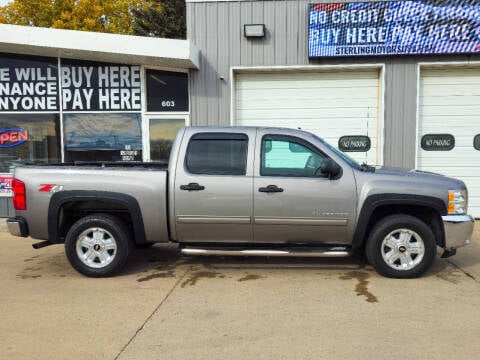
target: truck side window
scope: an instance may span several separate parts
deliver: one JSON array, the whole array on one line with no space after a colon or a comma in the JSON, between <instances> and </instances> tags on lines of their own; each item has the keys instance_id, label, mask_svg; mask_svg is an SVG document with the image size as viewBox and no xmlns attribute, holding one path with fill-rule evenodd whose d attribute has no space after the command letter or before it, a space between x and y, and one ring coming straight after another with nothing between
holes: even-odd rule
<instances>
[{"instance_id":1,"label":"truck side window","mask_svg":"<svg viewBox=\"0 0 480 360\"><path fill-rule=\"evenodd\" d=\"M193 174L222 175L246 175L248 139L248 136L244 134L220 133L200 133L193 136L190 140L187 151L185 163L187 170Z\"/></svg>"},{"instance_id":2,"label":"truck side window","mask_svg":"<svg viewBox=\"0 0 480 360\"><path fill-rule=\"evenodd\" d=\"M259 173L263 176L306 177L318 177L322 175L315 174L322 162L326 157L305 144L286 138L285 139L265 136L262 141L261 168Z\"/></svg>"}]
</instances>

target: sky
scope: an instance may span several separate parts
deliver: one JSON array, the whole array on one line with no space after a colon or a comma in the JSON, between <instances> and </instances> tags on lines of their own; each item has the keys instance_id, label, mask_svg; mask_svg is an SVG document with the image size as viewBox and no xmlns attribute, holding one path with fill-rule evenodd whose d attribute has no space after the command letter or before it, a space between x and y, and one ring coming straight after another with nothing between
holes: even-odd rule
<instances>
[{"instance_id":1,"label":"sky","mask_svg":"<svg viewBox=\"0 0 480 360\"><path fill-rule=\"evenodd\" d=\"M10 2L12 0L0 0L0 6L2 6Z\"/></svg>"}]
</instances>

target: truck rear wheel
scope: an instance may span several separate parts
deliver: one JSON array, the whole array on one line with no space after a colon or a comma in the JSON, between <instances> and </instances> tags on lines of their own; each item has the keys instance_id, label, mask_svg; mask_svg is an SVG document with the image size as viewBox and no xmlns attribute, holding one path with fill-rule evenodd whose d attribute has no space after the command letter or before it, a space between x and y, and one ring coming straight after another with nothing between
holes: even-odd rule
<instances>
[{"instance_id":1,"label":"truck rear wheel","mask_svg":"<svg viewBox=\"0 0 480 360\"><path fill-rule=\"evenodd\" d=\"M432 265L436 255L436 243L432 230L421 220L413 216L402 214L397 214L386 217L377 222L370 233L365 248L367 259L377 272L387 277L400 278L412 278L420 276L423 273Z\"/></svg>"},{"instance_id":2,"label":"truck rear wheel","mask_svg":"<svg viewBox=\"0 0 480 360\"><path fill-rule=\"evenodd\" d=\"M116 217L108 214L94 214L85 217L79 220L71 227L66 236L65 243L65 249L67 257L71 265L79 272L90 277L106 277L114 275L122 269L126 262L128 257L134 246L130 230L126 226L123 221Z\"/></svg>"}]
</instances>

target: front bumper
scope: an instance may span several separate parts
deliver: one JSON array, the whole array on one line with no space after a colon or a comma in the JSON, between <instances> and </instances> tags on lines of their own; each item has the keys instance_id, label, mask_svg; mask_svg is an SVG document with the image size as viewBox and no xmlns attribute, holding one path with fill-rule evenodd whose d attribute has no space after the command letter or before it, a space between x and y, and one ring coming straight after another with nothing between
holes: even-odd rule
<instances>
[{"instance_id":1,"label":"front bumper","mask_svg":"<svg viewBox=\"0 0 480 360\"><path fill-rule=\"evenodd\" d=\"M15 236L22 237L28 237L28 229L27 222L22 218L15 217L13 218L8 218L7 221L7 227L10 233Z\"/></svg>"},{"instance_id":2,"label":"front bumper","mask_svg":"<svg viewBox=\"0 0 480 360\"><path fill-rule=\"evenodd\" d=\"M448 215L446 216L442 216L444 226L445 240L445 250L452 250L466 245L470 243L475 221L470 215Z\"/></svg>"}]
</instances>

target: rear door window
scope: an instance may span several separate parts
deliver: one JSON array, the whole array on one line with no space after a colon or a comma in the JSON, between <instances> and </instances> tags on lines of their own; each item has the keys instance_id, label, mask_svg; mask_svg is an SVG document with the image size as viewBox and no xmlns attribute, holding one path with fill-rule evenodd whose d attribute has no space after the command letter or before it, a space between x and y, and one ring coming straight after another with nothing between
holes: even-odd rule
<instances>
[{"instance_id":1,"label":"rear door window","mask_svg":"<svg viewBox=\"0 0 480 360\"><path fill-rule=\"evenodd\" d=\"M248 135L244 134L220 133L202 133L194 135L191 139L188 146L185 165L187 170L193 174L220 175L245 175L247 163Z\"/></svg>"}]
</instances>

